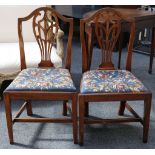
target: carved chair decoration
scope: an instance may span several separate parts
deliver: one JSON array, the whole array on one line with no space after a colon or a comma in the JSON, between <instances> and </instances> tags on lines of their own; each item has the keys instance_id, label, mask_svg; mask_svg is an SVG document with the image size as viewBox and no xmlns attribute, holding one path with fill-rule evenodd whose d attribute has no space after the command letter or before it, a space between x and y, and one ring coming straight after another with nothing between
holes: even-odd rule
<instances>
[{"instance_id":1,"label":"carved chair decoration","mask_svg":"<svg viewBox=\"0 0 155 155\"><path fill-rule=\"evenodd\" d=\"M79 141L80 145L83 145L84 135L84 124L109 123L137 122L140 122L143 126L143 141L147 142L148 137L149 121L151 105L151 94L145 86L131 73L132 51L134 41L135 29L135 24L134 19L128 18L125 17L113 9L109 8L105 8L97 11L93 14L86 18L80 20L80 34L82 50L82 63L83 76L81 82L81 86L79 96L79 131L80 137ZM93 102L101 102L112 101L120 101L119 115L124 115L125 108L132 113L134 117L124 118L108 119L103 119L99 118L89 117L89 105ZM126 65L126 70L119 70L115 69L112 60L112 51L118 39L122 29L122 22L126 22L130 28L130 36L129 40L127 56ZM100 47L102 56L101 57L101 62L98 69L94 70L90 70L90 63L91 59L89 50L91 50L90 44L89 42L90 38L86 38L86 31L89 37L90 36L94 35L96 38ZM144 100L144 120L128 105L127 101L133 101L136 100Z\"/></svg>"},{"instance_id":2,"label":"carved chair decoration","mask_svg":"<svg viewBox=\"0 0 155 155\"><path fill-rule=\"evenodd\" d=\"M77 109L76 104L77 96L76 89L73 82L70 74L71 60L71 52L73 29L73 18L67 18L61 15L53 9L45 7L42 7L35 10L29 15L27 17L18 19L18 29L19 41L21 64L21 70L22 70L12 83L10 84L4 92L4 98L6 113L8 131L10 143L13 143L13 124L16 122L44 122L55 123L53 122L60 123L73 123L73 135L74 143L77 143ZM33 116L31 103L32 100L59 100L63 101L63 114L67 116L67 107L66 102L71 101L72 109L71 118L47 118L45 117L37 118ZM38 68L27 68L26 66L24 48L24 43L22 33L22 23L30 19L32 19L32 24L34 35L40 49L41 58L41 62L38 64ZM51 57L52 47L56 45L56 37L58 32L59 26L59 22L60 20L68 25L68 39L66 51L66 55L65 68L55 68L50 58ZM11 100L21 99L26 101L21 108L12 120L11 104ZM28 118L18 118L22 112L26 108L28 115L32 115L32 117ZM47 15L47 13L51 15L50 18Z\"/></svg>"},{"instance_id":3,"label":"carved chair decoration","mask_svg":"<svg viewBox=\"0 0 155 155\"><path fill-rule=\"evenodd\" d=\"M13 80L19 74L20 70L20 54L19 50L18 43L16 43L16 40L13 36L14 43L9 42L7 43L0 43L0 51L5 51L1 53L0 62L0 89L3 82L7 80ZM25 41L24 46L26 62L27 66L36 67L38 64L40 60L39 60L41 56L40 55L40 50L38 45L35 41L35 37L33 37L33 34L28 34L31 28L27 26L25 30L24 24L23 28L24 34ZM55 40L56 40L53 47L52 48L51 56L51 60L54 66L54 67L58 68L63 66L62 65L64 57L64 47L63 43L64 37L64 32L58 27L57 33L55 36ZM47 20L51 20L51 13L49 12L47 12ZM13 13L10 17L14 18L16 17ZM48 34L51 35L51 30L49 30ZM8 58L8 54L11 58L11 60L9 59ZM55 25L53 29L54 31L55 34ZM35 51L35 58L34 56L33 51ZM1 93L0 95L0 99L2 97ZM34 24L36 22L38 22L34 20ZM28 38L27 40L27 36L29 36ZM31 51L33 52L29 52L29 50ZM32 22L28 23L31 24L31 23ZM49 24L51 23L50 21ZM1 38L2 40L2 35ZM11 53L10 51L11 48ZM26 33L26 37L25 35Z\"/></svg>"}]
</instances>

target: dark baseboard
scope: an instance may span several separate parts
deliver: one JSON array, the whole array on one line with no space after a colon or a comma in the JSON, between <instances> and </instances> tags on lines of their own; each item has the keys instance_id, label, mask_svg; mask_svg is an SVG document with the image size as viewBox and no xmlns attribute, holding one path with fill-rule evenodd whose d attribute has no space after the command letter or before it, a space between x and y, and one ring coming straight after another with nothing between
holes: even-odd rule
<instances>
[{"instance_id":1,"label":"dark baseboard","mask_svg":"<svg viewBox=\"0 0 155 155\"><path fill-rule=\"evenodd\" d=\"M3 82L1 86L0 93L0 98L3 99L3 91L9 86L12 81L13 80L7 80L3 81Z\"/></svg>"}]
</instances>

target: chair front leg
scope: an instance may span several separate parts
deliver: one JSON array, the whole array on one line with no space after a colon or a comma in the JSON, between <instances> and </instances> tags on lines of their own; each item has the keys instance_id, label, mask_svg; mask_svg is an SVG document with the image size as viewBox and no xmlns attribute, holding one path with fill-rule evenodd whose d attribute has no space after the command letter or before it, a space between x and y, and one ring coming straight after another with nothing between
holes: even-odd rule
<instances>
[{"instance_id":1,"label":"chair front leg","mask_svg":"<svg viewBox=\"0 0 155 155\"><path fill-rule=\"evenodd\" d=\"M11 104L10 98L6 93L4 96L5 109L6 115L7 124L8 132L9 140L10 144L13 144L13 124L12 119Z\"/></svg>"},{"instance_id":2,"label":"chair front leg","mask_svg":"<svg viewBox=\"0 0 155 155\"><path fill-rule=\"evenodd\" d=\"M66 100L64 101L63 102L63 113L62 111L63 116L67 116L67 102L69 101Z\"/></svg>"},{"instance_id":3,"label":"chair front leg","mask_svg":"<svg viewBox=\"0 0 155 155\"><path fill-rule=\"evenodd\" d=\"M79 145L83 146L81 145L83 145L84 137L84 120L85 108L85 104L82 97L80 95L79 98Z\"/></svg>"},{"instance_id":4,"label":"chair front leg","mask_svg":"<svg viewBox=\"0 0 155 155\"><path fill-rule=\"evenodd\" d=\"M124 114L125 109L126 101L121 101L120 104L118 115L123 116Z\"/></svg>"},{"instance_id":5,"label":"chair front leg","mask_svg":"<svg viewBox=\"0 0 155 155\"><path fill-rule=\"evenodd\" d=\"M27 115L30 116L33 114L32 109L32 105L30 99L29 101L25 101L27 102L26 107L27 111Z\"/></svg>"},{"instance_id":6,"label":"chair front leg","mask_svg":"<svg viewBox=\"0 0 155 155\"><path fill-rule=\"evenodd\" d=\"M77 117L77 94L73 96L72 103L72 114L73 128L73 136L74 144L77 144L78 142L78 132Z\"/></svg>"},{"instance_id":7,"label":"chair front leg","mask_svg":"<svg viewBox=\"0 0 155 155\"><path fill-rule=\"evenodd\" d=\"M147 143L148 139L149 126L150 122L150 118L151 104L151 96L149 97L148 98L144 100L144 117L143 132L143 142L146 143Z\"/></svg>"}]
</instances>

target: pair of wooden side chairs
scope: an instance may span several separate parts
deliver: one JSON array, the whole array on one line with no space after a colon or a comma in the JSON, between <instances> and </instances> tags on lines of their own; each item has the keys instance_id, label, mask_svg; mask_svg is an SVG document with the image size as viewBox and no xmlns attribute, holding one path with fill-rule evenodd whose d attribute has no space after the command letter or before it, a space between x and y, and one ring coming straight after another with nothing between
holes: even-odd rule
<instances>
[{"instance_id":1,"label":"pair of wooden side chairs","mask_svg":"<svg viewBox=\"0 0 155 155\"><path fill-rule=\"evenodd\" d=\"M79 105L79 144L83 146L84 134L84 124L109 123L140 122L143 126L143 142L147 142L150 118L151 102L151 92L131 73L132 49L134 40L135 26L134 19L126 18L124 17L113 9L109 8L100 9L90 16L90 17L80 20L80 33L82 52L82 66L83 74L80 88L80 92L77 92L70 74L71 62L71 53L73 29L73 18L66 18L51 8L42 7L35 10L29 15L24 18L18 18L18 29L21 64L21 71L12 83L8 86L4 92L4 98L8 131L9 139L11 144L14 142L13 137L13 124L16 122L37 122L60 123L72 123L73 129L73 134L74 144L78 143L78 126L77 105ZM24 44L22 32L22 23L31 19L32 19L32 24L34 35L41 51L41 61L38 65L38 68L27 68L24 53ZM63 101L63 115L66 116L68 109L67 102L71 100L71 118L66 117L64 118L45 118L47 117L35 118L33 115L31 102L33 100L59 100ZM119 115L123 115L125 108L133 114L133 117L126 118L126 117L114 119L93 119L89 117L89 104L96 102L106 102L109 101L120 101ZM50 58L51 50L55 43L55 38L59 28L60 19L61 20L68 24L69 31L68 32L68 40L66 50L65 68L55 68ZM126 70L119 70L115 69L112 60L112 52L119 37L122 27L122 22L126 22L131 28L127 55ZM101 63L98 69L94 70L90 70L92 53L92 41L95 37L100 47L102 56L101 59ZM144 100L144 117L142 118L131 108L127 102L134 100ZM14 118L12 118L11 103L12 100L17 100L20 99L25 101L25 102L17 113ZM23 118L19 117L24 110L25 108L29 117ZM51 14L50 19L47 15L48 11Z\"/></svg>"}]
</instances>

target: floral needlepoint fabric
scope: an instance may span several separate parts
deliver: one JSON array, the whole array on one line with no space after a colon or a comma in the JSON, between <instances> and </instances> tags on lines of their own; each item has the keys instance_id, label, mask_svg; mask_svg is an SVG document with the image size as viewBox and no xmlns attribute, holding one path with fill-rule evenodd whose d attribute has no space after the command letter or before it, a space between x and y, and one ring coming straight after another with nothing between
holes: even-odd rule
<instances>
[{"instance_id":1,"label":"floral needlepoint fabric","mask_svg":"<svg viewBox=\"0 0 155 155\"><path fill-rule=\"evenodd\" d=\"M144 87L144 86L131 72L124 70L92 70L84 73L81 84L81 93L118 93L123 92L121 93L130 92L139 92L148 90Z\"/></svg>"},{"instance_id":2,"label":"floral needlepoint fabric","mask_svg":"<svg viewBox=\"0 0 155 155\"><path fill-rule=\"evenodd\" d=\"M15 79L8 87L7 90L11 90L15 91L22 90L24 91L29 90L34 90L39 91L37 90L44 91L67 91L72 92L76 91L76 89L70 75L69 71L66 69L59 68L55 69L50 69L32 68L27 68L29 69L22 70L18 76Z\"/></svg>"}]
</instances>

